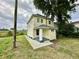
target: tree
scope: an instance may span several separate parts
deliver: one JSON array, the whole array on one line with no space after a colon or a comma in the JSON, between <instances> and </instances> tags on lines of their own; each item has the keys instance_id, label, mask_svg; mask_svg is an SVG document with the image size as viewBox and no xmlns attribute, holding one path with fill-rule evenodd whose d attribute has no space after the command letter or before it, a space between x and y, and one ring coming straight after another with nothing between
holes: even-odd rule
<instances>
[{"instance_id":1,"label":"tree","mask_svg":"<svg viewBox=\"0 0 79 59\"><path fill-rule=\"evenodd\" d=\"M18 0L15 0L15 5L14 16L14 39L13 44L13 48L16 48L16 38L17 26L17 10L18 6L17 8L18 2Z\"/></svg>"},{"instance_id":2,"label":"tree","mask_svg":"<svg viewBox=\"0 0 79 59\"><path fill-rule=\"evenodd\" d=\"M75 26L71 23L63 25L62 25L61 29L62 28L60 31L60 34L64 36L72 36L74 32L74 28Z\"/></svg>"},{"instance_id":3,"label":"tree","mask_svg":"<svg viewBox=\"0 0 79 59\"><path fill-rule=\"evenodd\" d=\"M7 36L12 36L13 35L12 31L8 31Z\"/></svg>"},{"instance_id":4,"label":"tree","mask_svg":"<svg viewBox=\"0 0 79 59\"><path fill-rule=\"evenodd\" d=\"M34 0L34 4L36 8L41 10L44 15L48 17L51 16L50 19L51 17L52 21L54 21L54 17L58 18L55 20L57 20L58 30L60 30L62 25L66 25L64 24L68 23L68 19L72 19L71 18L69 14L69 11L75 11L75 8L76 4L74 3L78 0Z\"/></svg>"}]
</instances>

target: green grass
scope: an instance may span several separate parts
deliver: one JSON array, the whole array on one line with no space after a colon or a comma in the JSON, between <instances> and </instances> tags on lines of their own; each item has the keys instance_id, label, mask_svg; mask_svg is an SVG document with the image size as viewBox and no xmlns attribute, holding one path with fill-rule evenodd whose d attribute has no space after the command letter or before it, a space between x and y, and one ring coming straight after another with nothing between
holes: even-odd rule
<instances>
[{"instance_id":1,"label":"green grass","mask_svg":"<svg viewBox=\"0 0 79 59\"><path fill-rule=\"evenodd\" d=\"M0 39L0 59L79 59L79 39L67 38L61 38L55 42L56 43L51 46L44 47L36 50L33 50L32 48L26 39L24 35L20 35L22 36L17 36L17 48L13 49L12 46L13 38L11 37L5 37Z\"/></svg>"}]
</instances>

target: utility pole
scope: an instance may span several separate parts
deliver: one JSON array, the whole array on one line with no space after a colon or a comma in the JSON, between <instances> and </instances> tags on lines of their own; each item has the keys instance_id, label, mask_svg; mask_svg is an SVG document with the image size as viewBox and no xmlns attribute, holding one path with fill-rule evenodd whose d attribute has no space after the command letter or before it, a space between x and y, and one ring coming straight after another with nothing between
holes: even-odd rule
<instances>
[{"instance_id":1,"label":"utility pole","mask_svg":"<svg viewBox=\"0 0 79 59\"><path fill-rule=\"evenodd\" d=\"M13 40L14 38L13 44L13 48L16 48L16 38L17 26L17 12L18 4L18 0L15 0L15 4L14 15L14 31L13 38L14 36Z\"/></svg>"}]
</instances>

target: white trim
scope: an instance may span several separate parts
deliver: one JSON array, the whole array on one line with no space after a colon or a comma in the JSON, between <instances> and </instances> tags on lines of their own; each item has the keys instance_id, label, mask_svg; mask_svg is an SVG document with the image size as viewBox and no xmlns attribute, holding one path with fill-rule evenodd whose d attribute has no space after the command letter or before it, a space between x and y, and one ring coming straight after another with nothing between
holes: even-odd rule
<instances>
[{"instance_id":1,"label":"white trim","mask_svg":"<svg viewBox=\"0 0 79 59\"><path fill-rule=\"evenodd\" d=\"M42 41L43 39L43 29L39 29L39 41Z\"/></svg>"}]
</instances>

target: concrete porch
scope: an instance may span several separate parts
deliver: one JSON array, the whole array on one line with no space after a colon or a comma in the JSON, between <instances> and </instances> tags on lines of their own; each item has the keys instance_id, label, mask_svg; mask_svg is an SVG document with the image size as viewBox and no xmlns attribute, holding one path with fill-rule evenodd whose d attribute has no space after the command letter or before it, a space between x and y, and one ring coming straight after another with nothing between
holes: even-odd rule
<instances>
[{"instance_id":1,"label":"concrete porch","mask_svg":"<svg viewBox=\"0 0 79 59\"><path fill-rule=\"evenodd\" d=\"M53 43L48 40L47 40L42 43L36 40L34 40L30 38L27 36L25 36L28 42L29 42L33 49L37 49L40 48L53 44Z\"/></svg>"},{"instance_id":2,"label":"concrete porch","mask_svg":"<svg viewBox=\"0 0 79 59\"><path fill-rule=\"evenodd\" d=\"M49 41L49 39L48 39L44 37L43 36L41 42L39 38L40 37L36 37L33 39L41 43L42 43L46 41Z\"/></svg>"}]
</instances>

